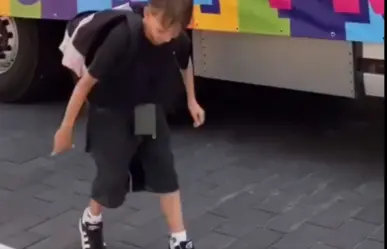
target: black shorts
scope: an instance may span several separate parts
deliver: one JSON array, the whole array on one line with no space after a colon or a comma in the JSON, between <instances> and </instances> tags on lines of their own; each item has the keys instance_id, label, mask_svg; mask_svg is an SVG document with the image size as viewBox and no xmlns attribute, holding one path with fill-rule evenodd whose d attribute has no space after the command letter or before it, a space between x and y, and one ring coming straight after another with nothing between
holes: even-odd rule
<instances>
[{"instance_id":1,"label":"black shorts","mask_svg":"<svg viewBox=\"0 0 387 249\"><path fill-rule=\"evenodd\" d=\"M171 148L170 132L164 112L161 108L157 108L156 122L157 122L156 139L149 136L134 136L134 115L130 114L126 116L121 114L116 113L108 109L98 108L90 106L87 125L87 141L86 148L94 160L97 168L97 172L96 177L92 185L92 191L91 198L107 208L115 208L121 206L125 199L126 194L134 190L144 190L155 193L161 194L172 193L179 189L177 175L174 166L174 160Z\"/></svg>"}]
</instances>

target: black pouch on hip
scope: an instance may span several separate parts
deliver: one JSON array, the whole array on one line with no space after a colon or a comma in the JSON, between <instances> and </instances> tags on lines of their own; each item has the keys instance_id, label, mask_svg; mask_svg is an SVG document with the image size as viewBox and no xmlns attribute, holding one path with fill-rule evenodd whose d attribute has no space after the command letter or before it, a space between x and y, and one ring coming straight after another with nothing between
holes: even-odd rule
<instances>
[{"instance_id":1,"label":"black pouch on hip","mask_svg":"<svg viewBox=\"0 0 387 249\"><path fill-rule=\"evenodd\" d=\"M138 105L135 107L134 114L134 133L135 135L144 136L151 136L155 139L157 134L156 133L157 122L156 113L156 105L154 104L141 104L143 105Z\"/></svg>"}]
</instances>

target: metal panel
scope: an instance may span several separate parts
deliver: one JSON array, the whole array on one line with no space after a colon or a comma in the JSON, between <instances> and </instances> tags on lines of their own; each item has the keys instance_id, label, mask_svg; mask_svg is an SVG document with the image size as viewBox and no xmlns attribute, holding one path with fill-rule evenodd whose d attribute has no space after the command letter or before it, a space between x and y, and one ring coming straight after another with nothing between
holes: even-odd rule
<instances>
[{"instance_id":1,"label":"metal panel","mask_svg":"<svg viewBox=\"0 0 387 249\"><path fill-rule=\"evenodd\" d=\"M365 94L368 96L380 97L384 98L384 94L385 90L384 88L385 86L384 79L384 75L380 75L367 73L364 73L363 75Z\"/></svg>"},{"instance_id":2,"label":"metal panel","mask_svg":"<svg viewBox=\"0 0 387 249\"><path fill-rule=\"evenodd\" d=\"M363 44L362 51L362 57L364 58L371 59L384 60L384 44Z\"/></svg>"},{"instance_id":3,"label":"metal panel","mask_svg":"<svg viewBox=\"0 0 387 249\"><path fill-rule=\"evenodd\" d=\"M350 42L306 39L298 39L294 38L220 32L200 31L193 30L194 62L196 75L204 77L239 82L305 91L339 96L354 97L354 79L352 46Z\"/></svg>"}]
</instances>

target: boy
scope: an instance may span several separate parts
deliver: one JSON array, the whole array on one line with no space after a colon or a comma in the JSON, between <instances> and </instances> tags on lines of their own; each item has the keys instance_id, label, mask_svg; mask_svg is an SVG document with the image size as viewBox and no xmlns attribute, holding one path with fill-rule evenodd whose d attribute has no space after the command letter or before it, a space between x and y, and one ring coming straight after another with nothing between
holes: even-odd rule
<instances>
[{"instance_id":1,"label":"boy","mask_svg":"<svg viewBox=\"0 0 387 249\"><path fill-rule=\"evenodd\" d=\"M165 115L166 101L170 96L168 92L180 75L179 66L185 83L188 107L193 118L195 128L204 124L204 111L197 102L195 96L189 38L182 32L191 19L193 4L192 0L149 0L147 5L142 10L141 28L138 37L138 47L136 53L129 52L133 39L125 21L114 26L91 58L86 59L87 70L76 85L68 105L62 122L55 135L53 154L61 153L72 148L72 137L74 124L81 108L87 97L89 101L89 108L87 128L87 151L91 153L97 168L97 174L92 186L91 201L80 219L79 224L83 249L100 249L105 248L102 230L102 208L117 208L123 204L127 191L132 191L136 183L142 183L145 190L158 194L160 198L161 207L170 230L169 249L194 249L193 243L187 237L183 221L178 183L173 161L170 140L170 133Z\"/></svg>"}]
</instances>

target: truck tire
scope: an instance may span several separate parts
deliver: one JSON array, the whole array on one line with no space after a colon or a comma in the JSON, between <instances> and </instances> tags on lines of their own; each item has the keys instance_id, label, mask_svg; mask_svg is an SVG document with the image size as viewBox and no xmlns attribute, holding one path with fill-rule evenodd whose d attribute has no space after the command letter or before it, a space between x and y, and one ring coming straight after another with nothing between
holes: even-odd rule
<instances>
[{"instance_id":1,"label":"truck tire","mask_svg":"<svg viewBox=\"0 0 387 249\"><path fill-rule=\"evenodd\" d=\"M23 102L39 100L48 95L47 92L54 88L48 87L49 75L54 75L58 76L63 70L60 65L60 53L57 48L60 41L60 34L62 30L57 28L61 25L58 22L44 21L28 19L5 17L0 17L0 102ZM60 88L56 81L54 85Z\"/></svg>"}]
</instances>

